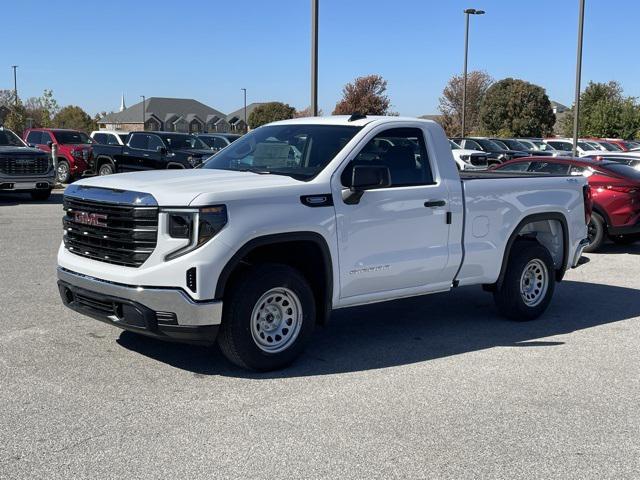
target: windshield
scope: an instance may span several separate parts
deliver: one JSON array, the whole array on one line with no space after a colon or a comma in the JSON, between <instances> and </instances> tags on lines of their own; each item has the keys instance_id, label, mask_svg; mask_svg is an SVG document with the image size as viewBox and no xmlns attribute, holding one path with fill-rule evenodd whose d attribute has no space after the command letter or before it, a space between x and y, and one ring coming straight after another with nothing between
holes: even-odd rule
<instances>
[{"instance_id":1,"label":"windshield","mask_svg":"<svg viewBox=\"0 0 640 480\"><path fill-rule=\"evenodd\" d=\"M505 144L507 147L513 150L521 150L523 151L528 150L528 147L516 140L506 139L502 140L501 139L501 143Z\"/></svg>"},{"instance_id":2,"label":"windshield","mask_svg":"<svg viewBox=\"0 0 640 480\"><path fill-rule=\"evenodd\" d=\"M487 139L472 139L476 142L482 146L484 150L491 151L502 151L506 149L502 147L495 142L492 141Z\"/></svg>"},{"instance_id":3,"label":"windshield","mask_svg":"<svg viewBox=\"0 0 640 480\"><path fill-rule=\"evenodd\" d=\"M312 125L299 124L295 125L276 125L260 127L239 139L206 162L202 168L244 171L252 171L258 173L268 173L285 175L302 180L308 180L316 176L357 133L362 127L327 125Z\"/></svg>"},{"instance_id":4,"label":"windshield","mask_svg":"<svg viewBox=\"0 0 640 480\"><path fill-rule=\"evenodd\" d=\"M118 136L125 145L127 142L128 134L118 134Z\"/></svg>"},{"instance_id":5,"label":"windshield","mask_svg":"<svg viewBox=\"0 0 640 480\"><path fill-rule=\"evenodd\" d=\"M12 132L8 130L4 129L0 129L0 146L10 146L23 147L27 145L16 135Z\"/></svg>"},{"instance_id":6,"label":"windshield","mask_svg":"<svg viewBox=\"0 0 640 480\"><path fill-rule=\"evenodd\" d=\"M611 143L605 142L601 142L600 145L601 145L608 151L621 151L622 149L615 145Z\"/></svg>"},{"instance_id":7,"label":"windshield","mask_svg":"<svg viewBox=\"0 0 640 480\"><path fill-rule=\"evenodd\" d=\"M461 149L461 147L457 144L451 140L449 140L450 146L450 147L452 150Z\"/></svg>"},{"instance_id":8,"label":"windshield","mask_svg":"<svg viewBox=\"0 0 640 480\"><path fill-rule=\"evenodd\" d=\"M82 132L68 131L53 131L54 135L56 139L59 144L90 144L95 143L88 135Z\"/></svg>"},{"instance_id":9,"label":"windshield","mask_svg":"<svg viewBox=\"0 0 640 480\"><path fill-rule=\"evenodd\" d=\"M577 146L581 148L583 150L590 150L588 151L597 150L592 145L586 142L580 141L578 143L577 141Z\"/></svg>"},{"instance_id":10,"label":"windshield","mask_svg":"<svg viewBox=\"0 0 640 480\"><path fill-rule=\"evenodd\" d=\"M162 134L162 138L170 149L175 150L196 149L209 150L209 148L203 141L196 137L188 134Z\"/></svg>"},{"instance_id":11,"label":"windshield","mask_svg":"<svg viewBox=\"0 0 640 480\"><path fill-rule=\"evenodd\" d=\"M556 149L553 146L548 144L543 141L532 140L531 142L540 150L543 151L552 151Z\"/></svg>"}]
</instances>

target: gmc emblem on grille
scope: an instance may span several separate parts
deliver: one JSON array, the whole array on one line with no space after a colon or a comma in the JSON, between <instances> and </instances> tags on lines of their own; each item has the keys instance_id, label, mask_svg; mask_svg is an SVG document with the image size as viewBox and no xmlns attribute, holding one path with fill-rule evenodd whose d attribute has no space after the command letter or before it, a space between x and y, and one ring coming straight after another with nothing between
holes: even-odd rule
<instances>
[{"instance_id":1,"label":"gmc emblem on grille","mask_svg":"<svg viewBox=\"0 0 640 480\"><path fill-rule=\"evenodd\" d=\"M73 212L74 221L81 224L91 226L107 227L106 218L107 220L107 215L104 214L92 213L80 211Z\"/></svg>"},{"instance_id":2,"label":"gmc emblem on grille","mask_svg":"<svg viewBox=\"0 0 640 480\"><path fill-rule=\"evenodd\" d=\"M17 158L15 160L15 164L18 165L31 165L35 163L35 159L31 159Z\"/></svg>"}]
</instances>

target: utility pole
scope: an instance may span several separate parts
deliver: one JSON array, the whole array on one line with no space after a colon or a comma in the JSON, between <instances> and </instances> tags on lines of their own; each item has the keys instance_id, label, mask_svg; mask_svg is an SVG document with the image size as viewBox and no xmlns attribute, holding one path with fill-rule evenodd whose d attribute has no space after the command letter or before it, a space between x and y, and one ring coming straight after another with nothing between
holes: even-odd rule
<instances>
[{"instance_id":1,"label":"utility pole","mask_svg":"<svg viewBox=\"0 0 640 480\"><path fill-rule=\"evenodd\" d=\"M579 0L578 40L577 51L576 76L575 98L574 107L573 141L572 153L574 157L577 156L577 147L579 127L579 114L580 102L581 80L582 57L583 35L584 14L585 0Z\"/></svg>"},{"instance_id":2,"label":"utility pole","mask_svg":"<svg viewBox=\"0 0 640 480\"><path fill-rule=\"evenodd\" d=\"M145 126L146 120L146 111L145 113L146 107L146 97L143 95L141 95L142 101L142 121L143 119L142 126L142 130L143 132L146 128Z\"/></svg>"},{"instance_id":3,"label":"utility pole","mask_svg":"<svg viewBox=\"0 0 640 480\"><path fill-rule=\"evenodd\" d=\"M18 104L18 100L17 81L17 73L16 73L18 65L12 65L11 68L13 69L14 83L14 102L16 106Z\"/></svg>"},{"instance_id":4,"label":"utility pole","mask_svg":"<svg viewBox=\"0 0 640 480\"><path fill-rule=\"evenodd\" d=\"M482 15L486 12L482 10L470 9L464 10L465 18L465 44L464 57L463 80L463 92L462 107L461 130L461 137L465 137L466 106L467 75L468 53L468 45L469 23L469 15Z\"/></svg>"},{"instance_id":5,"label":"utility pole","mask_svg":"<svg viewBox=\"0 0 640 480\"><path fill-rule=\"evenodd\" d=\"M319 0L311 0L311 32L311 104L312 116L318 116L318 29L319 7Z\"/></svg>"},{"instance_id":6,"label":"utility pole","mask_svg":"<svg viewBox=\"0 0 640 480\"><path fill-rule=\"evenodd\" d=\"M247 89L245 88L241 88L242 92L243 90L244 98L244 116L245 130L245 134L248 130L247 115Z\"/></svg>"}]
</instances>

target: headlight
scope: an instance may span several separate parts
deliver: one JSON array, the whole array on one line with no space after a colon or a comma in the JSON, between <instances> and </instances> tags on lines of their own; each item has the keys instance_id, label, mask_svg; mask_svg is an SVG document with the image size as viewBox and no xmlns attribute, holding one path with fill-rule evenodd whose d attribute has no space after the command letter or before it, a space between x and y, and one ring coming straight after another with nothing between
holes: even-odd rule
<instances>
[{"instance_id":1,"label":"headlight","mask_svg":"<svg viewBox=\"0 0 640 480\"><path fill-rule=\"evenodd\" d=\"M213 238L216 234L220 232L227 222L227 211L226 206L222 205L190 209L170 209L162 210L167 216L166 229L166 233L172 238L189 240L189 243L185 246L168 254L164 260L170 260L176 258L192 251L203 245Z\"/></svg>"},{"instance_id":2,"label":"headlight","mask_svg":"<svg viewBox=\"0 0 640 480\"><path fill-rule=\"evenodd\" d=\"M468 155L460 155L460 159L464 161L466 161L471 157Z\"/></svg>"}]
</instances>

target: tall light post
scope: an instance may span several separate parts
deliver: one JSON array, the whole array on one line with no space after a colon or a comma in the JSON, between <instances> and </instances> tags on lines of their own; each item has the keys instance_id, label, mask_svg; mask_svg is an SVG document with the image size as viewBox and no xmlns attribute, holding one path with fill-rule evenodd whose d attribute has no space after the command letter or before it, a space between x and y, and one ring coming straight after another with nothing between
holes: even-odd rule
<instances>
[{"instance_id":1,"label":"tall light post","mask_svg":"<svg viewBox=\"0 0 640 480\"><path fill-rule=\"evenodd\" d=\"M248 131L247 114L247 89L245 88L241 88L242 92L243 90L244 98L244 118L245 128L245 132Z\"/></svg>"},{"instance_id":2,"label":"tall light post","mask_svg":"<svg viewBox=\"0 0 640 480\"><path fill-rule=\"evenodd\" d=\"M18 65L12 65L11 68L13 69L14 83L14 102L17 106L18 103L18 99L17 82L17 72Z\"/></svg>"},{"instance_id":3,"label":"tall light post","mask_svg":"<svg viewBox=\"0 0 640 480\"><path fill-rule=\"evenodd\" d=\"M318 29L319 7L319 0L311 0L311 8L312 12L311 19L311 108L313 116L318 116Z\"/></svg>"},{"instance_id":4,"label":"tall light post","mask_svg":"<svg viewBox=\"0 0 640 480\"><path fill-rule=\"evenodd\" d=\"M577 156L577 146L579 126L579 113L580 101L581 79L582 56L583 36L584 12L585 0L579 0L578 40L577 51L576 76L575 98L574 107L573 141L572 153L574 157Z\"/></svg>"},{"instance_id":5,"label":"tall light post","mask_svg":"<svg viewBox=\"0 0 640 480\"><path fill-rule=\"evenodd\" d=\"M142 130L144 131L146 127L145 128L146 118L146 97L143 95L139 96L142 98L142 121L143 119L142 126Z\"/></svg>"},{"instance_id":6,"label":"tall light post","mask_svg":"<svg viewBox=\"0 0 640 480\"><path fill-rule=\"evenodd\" d=\"M463 91L462 108L461 131L461 137L465 137L466 106L467 73L468 55L468 45L469 23L469 15L482 15L486 12L482 10L470 9L464 10L465 18L465 45L464 58L463 81Z\"/></svg>"}]
</instances>

